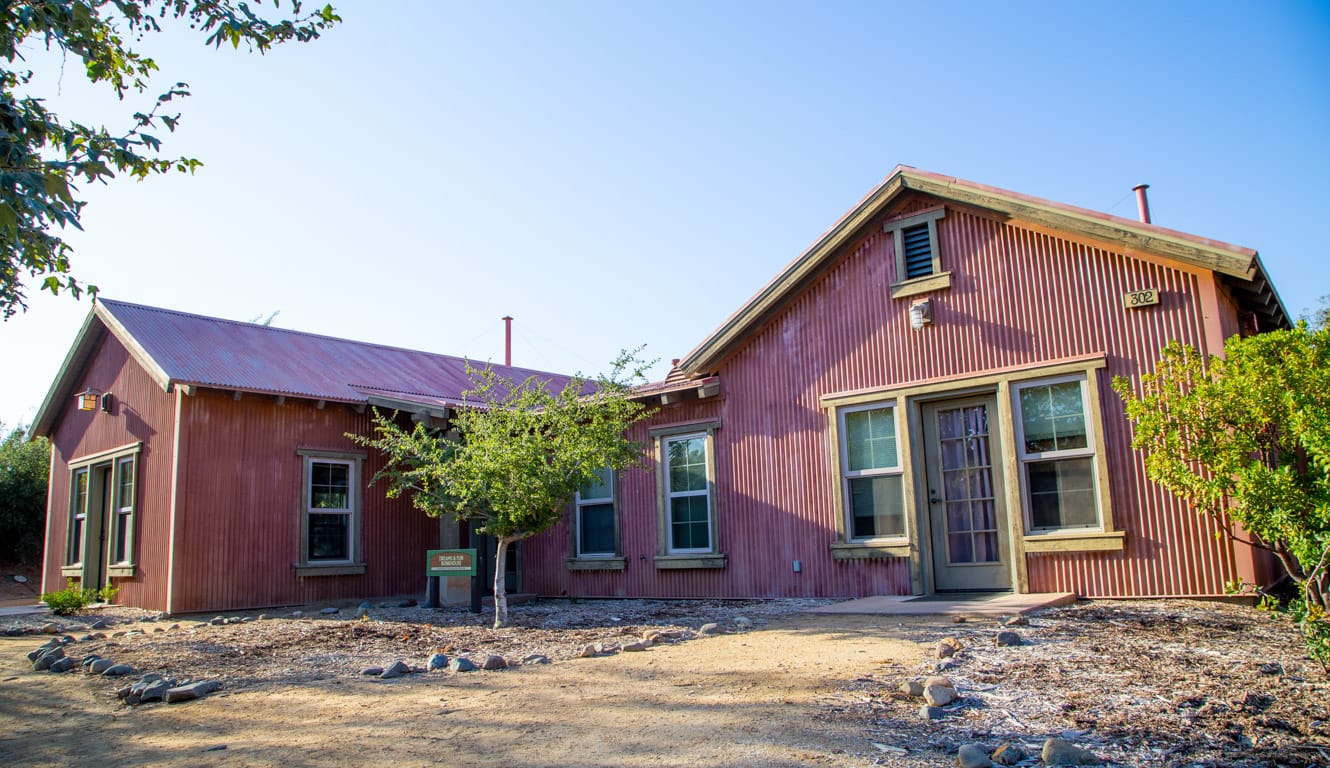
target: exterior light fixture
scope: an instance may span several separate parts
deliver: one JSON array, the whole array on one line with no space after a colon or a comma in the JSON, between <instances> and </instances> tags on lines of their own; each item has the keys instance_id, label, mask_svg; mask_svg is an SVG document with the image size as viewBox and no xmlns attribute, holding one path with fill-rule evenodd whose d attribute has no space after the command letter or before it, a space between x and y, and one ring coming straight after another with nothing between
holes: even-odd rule
<instances>
[{"instance_id":1,"label":"exterior light fixture","mask_svg":"<svg viewBox=\"0 0 1330 768\"><path fill-rule=\"evenodd\" d=\"M99 405L100 393L90 388L75 395L79 411L96 411Z\"/></svg>"},{"instance_id":2,"label":"exterior light fixture","mask_svg":"<svg viewBox=\"0 0 1330 768\"><path fill-rule=\"evenodd\" d=\"M909 310L910 326L915 331L921 330L926 324L931 324L932 320L932 304L931 299L918 302L911 305Z\"/></svg>"}]
</instances>

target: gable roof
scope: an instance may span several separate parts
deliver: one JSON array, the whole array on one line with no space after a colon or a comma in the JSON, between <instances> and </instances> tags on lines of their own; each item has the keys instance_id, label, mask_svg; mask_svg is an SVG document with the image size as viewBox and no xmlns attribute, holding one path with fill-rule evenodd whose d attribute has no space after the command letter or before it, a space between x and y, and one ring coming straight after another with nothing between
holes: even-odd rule
<instances>
[{"instance_id":1,"label":"gable roof","mask_svg":"<svg viewBox=\"0 0 1330 768\"><path fill-rule=\"evenodd\" d=\"M837 254L838 249L860 232L865 225L903 195L915 191L1007 215L1012 218L1083 237L1121 245L1129 252L1145 252L1216 272L1243 309L1257 313L1265 327L1288 327L1288 314L1268 278L1255 250L1195 236L1187 233L904 166L897 166L892 173L683 359L678 367L689 376L713 373L712 367L732 346L762 322L767 315Z\"/></svg>"},{"instance_id":2,"label":"gable roof","mask_svg":"<svg viewBox=\"0 0 1330 768\"><path fill-rule=\"evenodd\" d=\"M465 402L461 393L473 387L464 358L392 347L98 298L88 316L34 420L33 435L48 435L81 375L107 333L113 334L166 392L179 385L359 404L367 404L437 414L445 408ZM532 376L544 379L557 391L573 377L525 368L496 365L492 368L502 376L518 382Z\"/></svg>"}]
</instances>

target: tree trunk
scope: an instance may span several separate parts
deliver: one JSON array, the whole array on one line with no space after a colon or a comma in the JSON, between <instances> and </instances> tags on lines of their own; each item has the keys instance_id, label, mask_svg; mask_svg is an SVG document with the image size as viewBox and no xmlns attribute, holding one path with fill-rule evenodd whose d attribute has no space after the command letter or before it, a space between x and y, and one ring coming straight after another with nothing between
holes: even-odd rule
<instances>
[{"instance_id":1,"label":"tree trunk","mask_svg":"<svg viewBox=\"0 0 1330 768\"><path fill-rule=\"evenodd\" d=\"M506 559L509 542L515 539L505 537L496 537L497 542L495 559L494 564L495 570L493 586L494 590L495 617L493 628L498 629L507 626L509 621L506 594Z\"/></svg>"}]
</instances>

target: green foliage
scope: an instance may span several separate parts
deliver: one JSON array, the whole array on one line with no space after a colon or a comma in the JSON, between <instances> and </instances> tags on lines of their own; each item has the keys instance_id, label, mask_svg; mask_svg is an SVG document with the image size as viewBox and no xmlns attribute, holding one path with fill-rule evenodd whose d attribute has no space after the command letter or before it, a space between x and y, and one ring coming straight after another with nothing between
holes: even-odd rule
<instances>
[{"instance_id":1,"label":"green foliage","mask_svg":"<svg viewBox=\"0 0 1330 768\"><path fill-rule=\"evenodd\" d=\"M1292 610L1319 661L1330 667L1330 624L1325 613L1330 595L1330 328L1311 329L1303 322L1293 329L1227 340L1224 357L1205 358L1195 350L1175 342L1164 348L1155 373L1142 375L1138 397L1129 380L1118 376L1112 385L1126 403L1127 416L1135 425L1133 447L1144 451L1148 477L1204 512L1223 516L1240 525L1255 546L1269 550L1281 560L1297 588L1300 604Z\"/></svg>"},{"instance_id":2,"label":"green foliage","mask_svg":"<svg viewBox=\"0 0 1330 768\"><path fill-rule=\"evenodd\" d=\"M227 43L263 53L280 42L312 40L340 19L330 6L305 14L298 1L291 4L292 19L269 20L256 15L247 3L230 0L40 0L0 3L0 55L6 62L0 73L0 311L6 319L27 306L22 280L25 274L41 281L41 287L56 294L65 289L75 296L97 288L83 285L71 275L70 248L54 230L81 227L80 216L85 203L77 197L77 183L106 182L120 172L138 178L175 171L191 173L201 164L196 158L160 158L161 141L156 132L174 132L181 115L163 112L175 99L190 95L186 83L178 83L164 90L145 110L134 112L127 128L120 133L65 118L47 110L41 98L25 93L34 73L23 69L25 47L40 46L82 59L85 76L93 83L105 83L121 99L145 92L158 64L128 46L127 35L140 41L168 19L185 22L207 34L205 42L215 47Z\"/></svg>"},{"instance_id":3,"label":"green foliage","mask_svg":"<svg viewBox=\"0 0 1330 768\"><path fill-rule=\"evenodd\" d=\"M32 562L40 558L46 509L50 446L44 437L29 442L24 427L17 427L6 434L0 442L0 562ZM4 433L4 425L0 422L0 433Z\"/></svg>"},{"instance_id":4,"label":"green foliage","mask_svg":"<svg viewBox=\"0 0 1330 768\"><path fill-rule=\"evenodd\" d=\"M65 589L50 593L41 593L40 600L48 605L53 613L57 615L71 615L81 613L90 605L99 601L112 602L119 591L118 587L109 585L99 589L82 589L70 578Z\"/></svg>"},{"instance_id":5,"label":"green foliage","mask_svg":"<svg viewBox=\"0 0 1330 768\"><path fill-rule=\"evenodd\" d=\"M649 413L642 404L629 399L629 382L643 379L643 365L627 351L614 362L612 372L591 383L577 376L560 392L551 392L546 381L533 377L517 384L489 369L467 369L475 387L463 395L471 405L457 409L451 425L455 432L441 433L420 423L406 431L393 416L374 412L373 436L347 435L358 443L379 450L387 460L373 481L387 481L389 498L409 494L415 507L434 517L446 513L460 520L475 518L481 523L480 531L498 539L496 578L496 625L507 621L502 599L502 560L507 544L542 532L558 522L578 488L597 480L597 470L608 467L619 471L639 461L643 446L627 439L626 430Z\"/></svg>"}]
</instances>

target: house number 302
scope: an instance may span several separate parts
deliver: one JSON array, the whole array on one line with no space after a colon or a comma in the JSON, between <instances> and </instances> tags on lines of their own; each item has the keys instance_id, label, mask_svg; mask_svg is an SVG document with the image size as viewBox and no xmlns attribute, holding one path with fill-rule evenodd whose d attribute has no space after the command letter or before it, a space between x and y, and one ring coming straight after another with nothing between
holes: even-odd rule
<instances>
[{"instance_id":1,"label":"house number 302","mask_svg":"<svg viewBox=\"0 0 1330 768\"><path fill-rule=\"evenodd\" d=\"M1146 306L1158 304L1160 302L1158 289L1152 288L1136 291L1124 293L1124 306L1127 308L1138 308Z\"/></svg>"}]
</instances>

